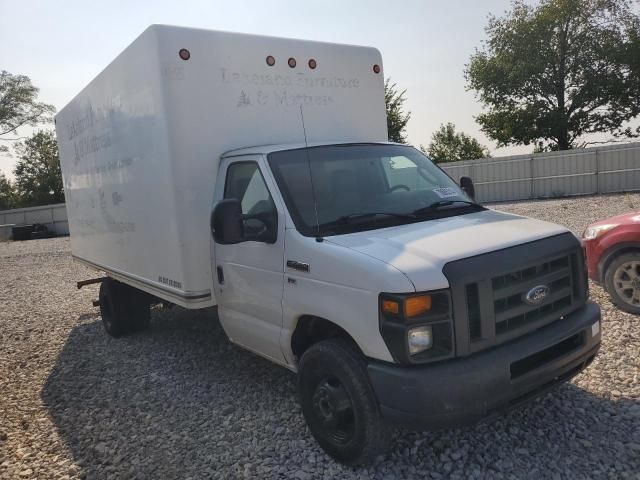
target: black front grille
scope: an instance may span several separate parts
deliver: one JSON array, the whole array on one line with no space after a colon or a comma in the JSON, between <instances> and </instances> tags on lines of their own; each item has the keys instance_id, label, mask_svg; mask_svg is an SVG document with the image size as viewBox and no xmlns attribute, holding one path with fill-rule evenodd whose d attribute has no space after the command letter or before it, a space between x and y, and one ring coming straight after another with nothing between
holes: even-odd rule
<instances>
[{"instance_id":1,"label":"black front grille","mask_svg":"<svg viewBox=\"0 0 640 480\"><path fill-rule=\"evenodd\" d=\"M558 258L514 272L501 275L492 279L493 304L496 324L496 335L501 335L522 327L528 324L542 321L549 316L553 316L572 304L572 294L571 255L564 255ZM548 296L540 306L528 304L525 300L526 292L539 285L546 285L549 289Z\"/></svg>"},{"instance_id":2,"label":"black front grille","mask_svg":"<svg viewBox=\"0 0 640 480\"><path fill-rule=\"evenodd\" d=\"M482 343L488 339L493 339L495 343L500 343L503 337L512 337L514 332L521 332L528 329L532 326L537 327L556 319L572 310L574 301L573 270L572 264L576 262L575 253L562 255L542 262L465 285L469 333L469 339L473 347L474 343ZM548 286L548 293L545 299L539 304L532 305L525 300L527 293L537 286ZM491 321L485 321L483 326L483 303L484 305L484 314L491 317ZM480 290L484 290L485 296L480 296Z\"/></svg>"},{"instance_id":3,"label":"black front grille","mask_svg":"<svg viewBox=\"0 0 640 480\"><path fill-rule=\"evenodd\" d=\"M586 301L586 284L584 278L584 257L578 241L573 235L565 234L498 251L449 263L443 270L452 286L457 353L463 355L488 348L520 336L554 321L576 309ZM538 304L526 302L527 293L539 286L547 286L547 294Z\"/></svg>"},{"instance_id":4,"label":"black front grille","mask_svg":"<svg viewBox=\"0 0 640 480\"><path fill-rule=\"evenodd\" d=\"M570 294L543 306L517 315L496 323L496 335L501 335L520 328L529 324L540 322L546 317L551 316L558 318L563 310L571 306L572 300Z\"/></svg>"}]
</instances>

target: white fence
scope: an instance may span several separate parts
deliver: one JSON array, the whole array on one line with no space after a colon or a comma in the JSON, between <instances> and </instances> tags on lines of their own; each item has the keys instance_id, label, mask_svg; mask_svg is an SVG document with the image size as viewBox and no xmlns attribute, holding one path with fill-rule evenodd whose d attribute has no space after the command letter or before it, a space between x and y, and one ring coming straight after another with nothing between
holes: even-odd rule
<instances>
[{"instance_id":1,"label":"white fence","mask_svg":"<svg viewBox=\"0 0 640 480\"><path fill-rule=\"evenodd\" d=\"M489 202L618 192L640 190L640 142L556 152L481 159L441 164L442 168L457 181L462 176L468 176L473 179L476 192L476 199L480 202Z\"/></svg>"},{"instance_id":2,"label":"white fence","mask_svg":"<svg viewBox=\"0 0 640 480\"><path fill-rule=\"evenodd\" d=\"M41 224L46 225L49 230L59 235L69 235L69 229L66 208L64 203L50 205L0 211L0 225L8 225Z\"/></svg>"}]
</instances>

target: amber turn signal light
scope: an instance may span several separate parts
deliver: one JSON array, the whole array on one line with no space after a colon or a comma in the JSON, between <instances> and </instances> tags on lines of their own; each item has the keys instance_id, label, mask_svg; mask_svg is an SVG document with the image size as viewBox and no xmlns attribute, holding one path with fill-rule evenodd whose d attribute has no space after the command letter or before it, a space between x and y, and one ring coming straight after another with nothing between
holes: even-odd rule
<instances>
[{"instance_id":1,"label":"amber turn signal light","mask_svg":"<svg viewBox=\"0 0 640 480\"><path fill-rule=\"evenodd\" d=\"M382 305L382 309L385 313L396 314L396 315L399 313L400 309L399 303L395 301L389 300L383 300Z\"/></svg>"},{"instance_id":2,"label":"amber turn signal light","mask_svg":"<svg viewBox=\"0 0 640 480\"><path fill-rule=\"evenodd\" d=\"M412 317L420 315L425 313L431 309L432 304L432 300L431 295L424 295L420 296L416 296L407 298L404 305L406 317Z\"/></svg>"}]
</instances>

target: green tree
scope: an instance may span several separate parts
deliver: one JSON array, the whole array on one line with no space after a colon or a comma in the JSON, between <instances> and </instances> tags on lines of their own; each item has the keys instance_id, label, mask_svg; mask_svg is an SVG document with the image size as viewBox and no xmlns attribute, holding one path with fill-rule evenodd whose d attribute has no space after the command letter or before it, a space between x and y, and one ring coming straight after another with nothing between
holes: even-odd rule
<instances>
[{"instance_id":1,"label":"green tree","mask_svg":"<svg viewBox=\"0 0 640 480\"><path fill-rule=\"evenodd\" d=\"M454 123L441 124L439 129L431 136L431 142L427 148L420 147L434 162L439 163L450 162L462 160L470 160L489 157L489 151L474 138L462 132L456 132Z\"/></svg>"},{"instance_id":2,"label":"green tree","mask_svg":"<svg viewBox=\"0 0 640 480\"><path fill-rule=\"evenodd\" d=\"M53 106L37 101L39 89L32 84L30 78L24 75L15 75L4 70L0 72L0 140L12 140L8 138L1 138L2 136L16 133L18 128L25 126L34 126L51 120L51 115L55 110ZM6 145L0 145L0 152L9 150Z\"/></svg>"},{"instance_id":3,"label":"green tree","mask_svg":"<svg viewBox=\"0 0 640 480\"><path fill-rule=\"evenodd\" d=\"M483 47L472 56L465 72L468 88L475 91L486 110L476 118L483 132L502 146L513 144L533 145L553 150L563 150L588 144L583 136L594 133L606 132L615 137L639 136L640 129L630 130L627 122L640 114L640 18L630 7L627 0L542 0L534 7L520 0L513 0L511 9L502 18L490 17L486 31L488 38Z\"/></svg>"},{"instance_id":4,"label":"green tree","mask_svg":"<svg viewBox=\"0 0 640 480\"><path fill-rule=\"evenodd\" d=\"M60 164L56 139L54 131L41 131L36 133L16 146L18 160L14 170L16 192L20 206L25 207L65 202Z\"/></svg>"},{"instance_id":5,"label":"green tree","mask_svg":"<svg viewBox=\"0 0 640 480\"><path fill-rule=\"evenodd\" d=\"M404 107L406 90L399 91L395 83L391 83L391 79L387 78L384 86L388 133L388 140L393 142L404 143L407 141L405 132L406 126L411 116L411 112L405 112Z\"/></svg>"},{"instance_id":6,"label":"green tree","mask_svg":"<svg viewBox=\"0 0 640 480\"><path fill-rule=\"evenodd\" d=\"M5 173L0 172L0 210L5 210L10 209L15 207L15 193L13 185L10 181L4 174Z\"/></svg>"}]
</instances>

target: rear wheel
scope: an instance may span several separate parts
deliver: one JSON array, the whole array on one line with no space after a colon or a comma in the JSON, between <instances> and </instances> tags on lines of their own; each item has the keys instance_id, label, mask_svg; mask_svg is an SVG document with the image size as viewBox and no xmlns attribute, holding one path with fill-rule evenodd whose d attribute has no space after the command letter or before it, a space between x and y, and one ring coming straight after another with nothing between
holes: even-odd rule
<instances>
[{"instance_id":1,"label":"rear wheel","mask_svg":"<svg viewBox=\"0 0 640 480\"><path fill-rule=\"evenodd\" d=\"M150 324L150 306L149 299L146 293L134 289L130 287L130 292L128 301L130 320L130 330L133 332L139 332L148 329Z\"/></svg>"},{"instance_id":2,"label":"rear wheel","mask_svg":"<svg viewBox=\"0 0 640 480\"><path fill-rule=\"evenodd\" d=\"M122 284L107 278L101 284L99 294L99 298L102 321L105 331L111 336L115 338L119 337L126 333L128 325L128 318L125 300L127 296Z\"/></svg>"},{"instance_id":3,"label":"rear wheel","mask_svg":"<svg viewBox=\"0 0 640 480\"><path fill-rule=\"evenodd\" d=\"M348 342L342 339L332 339L322 341L310 347L301 358L298 379L299 395L304 416L311 432L320 445L330 456L347 465L357 465L369 463L386 451L389 441L389 430L381 416L377 400L367 375L365 362L360 353Z\"/></svg>"},{"instance_id":4,"label":"rear wheel","mask_svg":"<svg viewBox=\"0 0 640 480\"><path fill-rule=\"evenodd\" d=\"M640 314L640 252L629 252L621 255L617 257L610 263L605 272L605 287L610 296L613 303L621 309L630 313L636 314Z\"/></svg>"},{"instance_id":5,"label":"rear wheel","mask_svg":"<svg viewBox=\"0 0 640 480\"><path fill-rule=\"evenodd\" d=\"M99 298L102 321L106 332L111 336L115 338L119 337L129 332L140 331L148 328L150 320L150 306L146 294L115 280L109 278L103 281L100 288Z\"/></svg>"}]
</instances>

